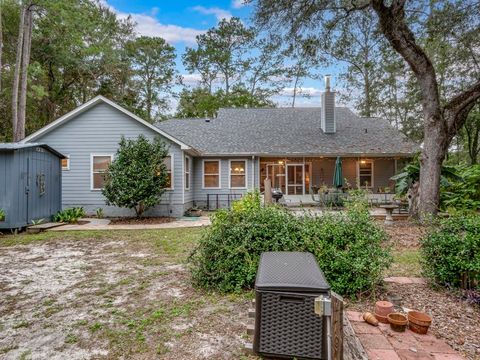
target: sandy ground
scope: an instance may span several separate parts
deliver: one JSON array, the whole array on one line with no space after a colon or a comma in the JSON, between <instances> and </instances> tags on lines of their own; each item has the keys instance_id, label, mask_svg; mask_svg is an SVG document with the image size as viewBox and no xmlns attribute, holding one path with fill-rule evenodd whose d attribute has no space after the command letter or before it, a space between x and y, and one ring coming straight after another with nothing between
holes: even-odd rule
<instances>
[{"instance_id":1,"label":"sandy ground","mask_svg":"<svg viewBox=\"0 0 480 360\"><path fill-rule=\"evenodd\" d=\"M188 272L182 262L169 262L169 257L161 253L151 244L119 240L108 241L93 238L81 240L55 240L24 245L0 247L0 359L7 359L188 359L237 359L241 357L247 320L248 299L244 296L228 297L204 293L194 290L189 282Z\"/></svg>"}]
</instances>

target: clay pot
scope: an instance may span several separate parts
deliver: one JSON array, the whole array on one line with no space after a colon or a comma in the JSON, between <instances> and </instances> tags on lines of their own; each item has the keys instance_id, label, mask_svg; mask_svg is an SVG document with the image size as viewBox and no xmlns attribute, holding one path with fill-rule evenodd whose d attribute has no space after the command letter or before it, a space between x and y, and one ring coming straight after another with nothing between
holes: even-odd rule
<instances>
[{"instance_id":1,"label":"clay pot","mask_svg":"<svg viewBox=\"0 0 480 360\"><path fill-rule=\"evenodd\" d=\"M387 317L388 320L390 324L391 329L398 332L404 332L407 326L408 322L407 317L404 315L400 313L390 313Z\"/></svg>"},{"instance_id":2,"label":"clay pot","mask_svg":"<svg viewBox=\"0 0 480 360\"><path fill-rule=\"evenodd\" d=\"M394 307L392 303L387 301L377 301L375 305L375 314L385 317L389 314L394 312Z\"/></svg>"},{"instance_id":3,"label":"clay pot","mask_svg":"<svg viewBox=\"0 0 480 360\"><path fill-rule=\"evenodd\" d=\"M407 315L408 315L409 327L413 332L420 334L426 334L430 325L431 325L432 319L430 316L422 312L416 311L409 311Z\"/></svg>"},{"instance_id":4,"label":"clay pot","mask_svg":"<svg viewBox=\"0 0 480 360\"><path fill-rule=\"evenodd\" d=\"M378 321L382 323L387 324L389 323L387 316L383 316L375 313L375 317Z\"/></svg>"},{"instance_id":5,"label":"clay pot","mask_svg":"<svg viewBox=\"0 0 480 360\"><path fill-rule=\"evenodd\" d=\"M381 322L387 324L389 323L387 317L387 315L394 312L394 308L393 304L387 301L377 301L375 304L375 316L379 322Z\"/></svg>"}]
</instances>

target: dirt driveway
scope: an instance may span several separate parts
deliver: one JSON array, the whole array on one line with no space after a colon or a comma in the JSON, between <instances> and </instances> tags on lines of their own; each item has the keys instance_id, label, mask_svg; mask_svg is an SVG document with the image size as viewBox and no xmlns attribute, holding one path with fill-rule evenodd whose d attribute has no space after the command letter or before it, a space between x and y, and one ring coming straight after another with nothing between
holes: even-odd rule
<instances>
[{"instance_id":1,"label":"dirt driveway","mask_svg":"<svg viewBox=\"0 0 480 360\"><path fill-rule=\"evenodd\" d=\"M242 346L245 340L249 294L238 296L223 296L201 292L192 288L184 262L202 229L173 229L152 231L80 232L73 234L58 233L0 238L0 358L9 359L214 359L242 358Z\"/></svg>"}]
</instances>

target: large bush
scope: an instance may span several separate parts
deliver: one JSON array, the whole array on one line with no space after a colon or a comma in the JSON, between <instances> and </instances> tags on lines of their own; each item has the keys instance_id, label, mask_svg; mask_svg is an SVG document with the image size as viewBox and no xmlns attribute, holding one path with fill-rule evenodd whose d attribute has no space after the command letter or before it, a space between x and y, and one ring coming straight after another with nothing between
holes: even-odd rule
<instances>
[{"instance_id":1,"label":"large bush","mask_svg":"<svg viewBox=\"0 0 480 360\"><path fill-rule=\"evenodd\" d=\"M108 168L105 174L105 184L102 193L106 199L106 204L125 208L134 209L137 217L141 216L146 210L158 204L163 193L165 192L168 181L167 169L164 160L168 155L168 149L166 143L157 136L152 142L143 135L139 135L138 139L127 139L122 137L114 160Z\"/></svg>"},{"instance_id":2,"label":"large bush","mask_svg":"<svg viewBox=\"0 0 480 360\"><path fill-rule=\"evenodd\" d=\"M387 250L382 248L382 242L386 237L384 231L375 224L364 205L360 203L350 204L346 213L326 215L318 217L312 216L307 213L301 217L296 217L290 212L275 205L261 207L259 193L252 193L235 203L231 210L219 210L212 217L212 225L204 234L198 246L190 256L193 281L203 287L228 292L253 288L260 255L263 251L309 251L315 255L333 290L343 295L351 296L372 289L381 278L381 273L388 265L390 257Z\"/></svg>"},{"instance_id":3,"label":"large bush","mask_svg":"<svg viewBox=\"0 0 480 360\"><path fill-rule=\"evenodd\" d=\"M463 214L459 213L447 218L437 221L422 241L422 263L425 274L435 283L443 286L469 288L480 288L480 215L476 214Z\"/></svg>"}]
</instances>

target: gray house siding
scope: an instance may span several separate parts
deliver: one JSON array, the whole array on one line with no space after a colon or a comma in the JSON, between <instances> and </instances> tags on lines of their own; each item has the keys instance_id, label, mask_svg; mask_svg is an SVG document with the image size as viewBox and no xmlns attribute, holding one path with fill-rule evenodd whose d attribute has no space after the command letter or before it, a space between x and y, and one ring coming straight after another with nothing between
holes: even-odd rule
<instances>
[{"instance_id":1,"label":"gray house siding","mask_svg":"<svg viewBox=\"0 0 480 360\"><path fill-rule=\"evenodd\" d=\"M62 153L70 157L70 169L62 172L63 183L62 192L62 208L78 206L83 206L88 213L92 213L98 208L103 208L106 216L128 216L133 215L133 210L124 209L105 205L105 200L100 190L91 190L91 154L97 154L102 155L115 154L121 137L135 138L142 134L151 139L160 135L130 117L107 104L100 103L35 140L45 142ZM183 212L183 152L178 145L164 138L169 146L169 151L173 158L173 183L174 189L166 192L162 198L160 204L145 215L160 215L181 216Z\"/></svg>"},{"instance_id":2,"label":"gray house siding","mask_svg":"<svg viewBox=\"0 0 480 360\"><path fill-rule=\"evenodd\" d=\"M244 156L242 157L213 157L195 158L193 162L193 200L196 206L202 207L206 207L208 194L210 194L211 207L216 208L216 194L219 194L219 207L224 207L228 205L228 196L230 193L230 199L233 199L233 194L242 195L256 187L258 187L258 170L259 168L258 157L252 162L251 156ZM220 188L216 189L203 188L203 160L220 160ZM246 181L247 187L244 189L232 189L229 185L229 172L230 160L246 160Z\"/></svg>"}]
</instances>

